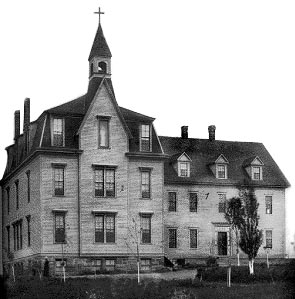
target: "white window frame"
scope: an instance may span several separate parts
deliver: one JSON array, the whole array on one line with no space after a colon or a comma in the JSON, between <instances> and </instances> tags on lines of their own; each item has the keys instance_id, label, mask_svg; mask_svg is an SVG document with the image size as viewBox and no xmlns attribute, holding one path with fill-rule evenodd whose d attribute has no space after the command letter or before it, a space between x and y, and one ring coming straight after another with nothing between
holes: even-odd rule
<instances>
[{"instance_id":1,"label":"white window frame","mask_svg":"<svg viewBox=\"0 0 295 299\"><path fill-rule=\"evenodd\" d=\"M219 179L227 179L227 165L225 164L216 164L216 178ZM224 169L224 177L219 176L219 167L223 167Z\"/></svg>"},{"instance_id":2,"label":"white window frame","mask_svg":"<svg viewBox=\"0 0 295 299\"><path fill-rule=\"evenodd\" d=\"M273 214L273 196L271 195L266 195L265 198L265 212L268 216L269 215ZM267 201L270 197L270 208L267 207Z\"/></svg>"},{"instance_id":3,"label":"white window frame","mask_svg":"<svg viewBox=\"0 0 295 299\"><path fill-rule=\"evenodd\" d=\"M273 247L273 229L265 229L265 248L267 248L272 249ZM267 246L267 239L270 239L268 238L267 237L267 232L271 232L271 240L270 238L271 242L271 246Z\"/></svg>"},{"instance_id":4,"label":"white window frame","mask_svg":"<svg viewBox=\"0 0 295 299\"><path fill-rule=\"evenodd\" d=\"M189 227L189 248L192 249L198 249L199 241L199 236L198 238L199 230L199 229L195 227L191 227L190 229ZM192 231L196 231L196 247L192 247L191 244L191 233Z\"/></svg>"},{"instance_id":5,"label":"white window frame","mask_svg":"<svg viewBox=\"0 0 295 299\"><path fill-rule=\"evenodd\" d=\"M149 124L140 124L139 129L139 140L140 152L151 152L152 150L152 134L151 125ZM145 150L141 147L143 146L142 139L144 138L148 138L144 136L143 138L142 134L143 128L144 127L146 126L150 129L148 130L149 134L149 137L148 135L149 141L149 150Z\"/></svg>"},{"instance_id":6,"label":"white window frame","mask_svg":"<svg viewBox=\"0 0 295 299\"><path fill-rule=\"evenodd\" d=\"M109 149L110 147L110 123L111 117L109 116L103 116L99 115L97 116L98 122L98 148L101 149ZM106 122L107 125L106 126L107 131L106 138L106 143L105 145L101 145L101 122Z\"/></svg>"},{"instance_id":7,"label":"white window frame","mask_svg":"<svg viewBox=\"0 0 295 299\"><path fill-rule=\"evenodd\" d=\"M60 147L64 147L65 145L65 122L64 118L56 116L57 117L52 117L51 120L51 145L53 146ZM61 120L62 122L62 145L55 145L54 142L54 131L55 123L54 125L55 120Z\"/></svg>"},{"instance_id":8,"label":"white window frame","mask_svg":"<svg viewBox=\"0 0 295 299\"><path fill-rule=\"evenodd\" d=\"M262 166L260 166L254 165L256 166L251 166L252 176L252 180L253 180L257 181L262 180ZM257 174L255 171L255 169L259 169L259 178L255 178L255 174Z\"/></svg>"},{"instance_id":9,"label":"white window frame","mask_svg":"<svg viewBox=\"0 0 295 299\"><path fill-rule=\"evenodd\" d=\"M178 172L179 177L190 177L190 162L183 161L179 161L178 164L179 167ZM185 166L185 168L182 168L182 166ZM183 174L182 172L183 170Z\"/></svg>"}]
</instances>

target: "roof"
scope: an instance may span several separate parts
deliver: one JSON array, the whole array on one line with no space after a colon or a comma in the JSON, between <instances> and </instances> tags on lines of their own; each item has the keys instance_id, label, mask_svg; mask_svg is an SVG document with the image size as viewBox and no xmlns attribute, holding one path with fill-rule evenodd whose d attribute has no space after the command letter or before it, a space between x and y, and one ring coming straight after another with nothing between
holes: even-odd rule
<instances>
[{"instance_id":1,"label":"roof","mask_svg":"<svg viewBox=\"0 0 295 299\"><path fill-rule=\"evenodd\" d=\"M8 158L5 172L3 177L5 177L26 159L31 154L38 148L51 148L51 140L49 115L57 115L63 117L65 120L65 147L69 149L78 149L78 141L77 134L90 105L97 91L103 83L105 84L116 107L118 114L122 121L123 125L126 129L130 139L130 152L137 152L139 149L139 136L138 123L152 123L154 118L144 115L122 107L119 107L116 102L114 90L112 82L110 78L102 77L93 77L89 82L87 93L75 99L44 111L37 120L30 123L30 151L25 155L24 146L24 138L22 134L18 139L18 151L16 151L15 143L7 147ZM161 148L154 129L152 128L153 152L158 153L162 153Z\"/></svg>"},{"instance_id":2,"label":"roof","mask_svg":"<svg viewBox=\"0 0 295 299\"><path fill-rule=\"evenodd\" d=\"M101 25L102 24L99 24L94 40L90 54L88 60L90 61L94 56L107 57L109 58L113 56L112 55L109 48L105 38L103 32Z\"/></svg>"},{"instance_id":3,"label":"roof","mask_svg":"<svg viewBox=\"0 0 295 299\"><path fill-rule=\"evenodd\" d=\"M251 184L256 186L283 187L289 187L289 183L271 156L262 143L248 142L224 141L217 140L213 141L205 139L192 139L194 138L183 139L179 137L173 137L159 136L164 153L169 155L170 159L165 162L165 174L164 179L166 184L186 184L204 184L227 185L236 185L249 183L249 177L245 169L245 161L249 161L249 158L258 156L264 163L263 170L263 180L259 181L251 181ZM175 157L184 152L192 159L191 168L191 174L189 178L179 177L174 167ZM209 164L222 154L225 156L229 162L228 166L228 179L217 179L212 172Z\"/></svg>"}]
</instances>

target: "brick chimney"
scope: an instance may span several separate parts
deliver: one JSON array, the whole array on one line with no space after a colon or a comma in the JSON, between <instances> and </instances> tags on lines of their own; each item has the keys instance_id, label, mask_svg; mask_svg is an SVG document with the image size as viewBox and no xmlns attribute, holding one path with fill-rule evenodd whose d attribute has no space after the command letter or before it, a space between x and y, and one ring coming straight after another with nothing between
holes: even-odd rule
<instances>
[{"instance_id":1,"label":"brick chimney","mask_svg":"<svg viewBox=\"0 0 295 299\"><path fill-rule=\"evenodd\" d=\"M24 133L28 131L30 123L30 99L28 98L26 98L24 102L24 122L23 131Z\"/></svg>"},{"instance_id":2,"label":"brick chimney","mask_svg":"<svg viewBox=\"0 0 295 299\"><path fill-rule=\"evenodd\" d=\"M16 110L14 114L14 137L15 143L18 138L20 134L20 110Z\"/></svg>"},{"instance_id":3,"label":"brick chimney","mask_svg":"<svg viewBox=\"0 0 295 299\"><path fill-rule=\"evenodd\" d=\"M24 136L25 148L25 152L27 155L29 148L29 136L30 118L30 99L28 98L26 98L24 102L24 123L23 130Z\"/></svg>"},{"instance_id":4,"label":"brick chimney","mask_svg":"<svg viewBox=\"0 0 295 299\"><path fill-rule=\"evenodd\" d=\"M187 139L188 137L188 126L182 126L181 129L181 138L183 139Z\"/></svg>"},{"instance_id":5,"label":"brick chimney","mask_svg":"<svg viewBox=\"0 0 295 299\"><path fill-rule=\"evenodd\" d=\"M210 125L209 127L208 125L209 139L210 141L214 141L215 139L215 132L216 128L215 125Z\"/></svg>"}]
</instances>

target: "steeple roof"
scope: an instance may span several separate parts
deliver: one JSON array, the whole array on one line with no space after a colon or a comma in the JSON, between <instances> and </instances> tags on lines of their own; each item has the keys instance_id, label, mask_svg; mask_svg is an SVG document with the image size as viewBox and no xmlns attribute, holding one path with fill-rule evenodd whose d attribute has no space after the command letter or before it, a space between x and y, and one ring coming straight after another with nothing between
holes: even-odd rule
<instances>
[{"instance_id":1,"label":"steeple roof","mask_svg":"<svg viewBox=\"0 0 295 299\"><path fill-rule=\"evenodd\" d=\"M94 39L94 40L90 54L88 60L89 62L94 56L105 57L112 57L112 55L109 48L103 33L103 32L100 22Z\"/></svg>"}]
</instances>

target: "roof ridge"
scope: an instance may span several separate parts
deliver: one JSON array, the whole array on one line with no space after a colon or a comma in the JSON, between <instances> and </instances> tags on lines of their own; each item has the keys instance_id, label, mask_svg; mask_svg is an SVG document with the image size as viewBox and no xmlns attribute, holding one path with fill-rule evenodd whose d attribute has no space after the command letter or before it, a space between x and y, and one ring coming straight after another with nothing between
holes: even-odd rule
<instances>
[{"instance_id":1,"label":"roof ridge","mask_svg":"<svg viewBox=\"0 0 295 299\"><path fill-rule=\"evenodd\" d=\"M262 142L250 141L240 141L224 140L214 140L213 142L221 142L236 143L243 143L256 144L260 144L264 145L263 144ZM167 136L159 135L159 138L169 138L180 139L184 139L180 136L178 137L176 136ZM212 142L208 139L204 138L188 138L183 140L199 140L208 141Z\"/></svg>"}]
</instances>

